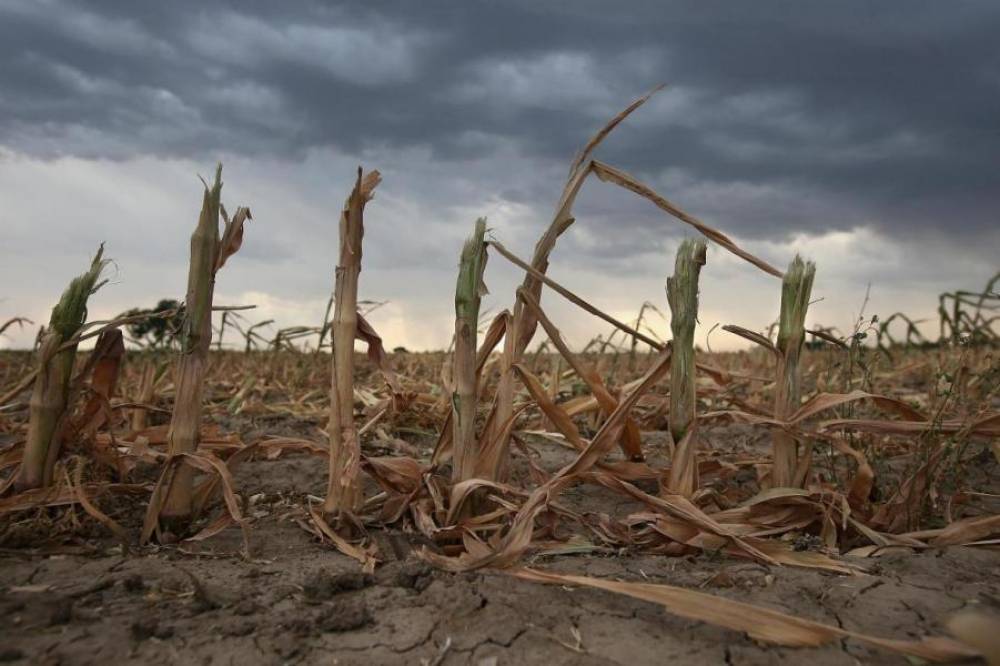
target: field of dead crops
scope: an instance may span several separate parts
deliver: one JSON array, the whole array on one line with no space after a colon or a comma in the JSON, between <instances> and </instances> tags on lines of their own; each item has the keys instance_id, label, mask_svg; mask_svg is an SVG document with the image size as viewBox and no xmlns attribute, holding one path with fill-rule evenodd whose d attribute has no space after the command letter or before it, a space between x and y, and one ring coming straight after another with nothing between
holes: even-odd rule
<instances>
[{"instance_id":1,"label":"field of dead crops","mask_svg":"<svg viewBox=\"0 0 1000 666\"><path fill-rule=\"evenodd\" d=\"M900 312L881 319L862 315L849 331L805 327L814 284L824 268L794 256L781 268L759 259L622 170L592 157L600 142L645 100L633 102L582 147L532 258L518 258L480 218L463 248L456 247L455 334L449 350L434 353L388 352L358 299L364 248L364 213L380 184L379 172L359 170L341 213L335 289L322 324L278 329L214 302L214 287L252 229L250 208L223 207L221 167L206 189L193 235L186 298L105 321L87 321L88 299L100 299L105 248L59 298L32 351L0 351L0 661L42 663L626 664L911 663L999 660L1000 568L1000 382L996 284L941 295L936 337ZM548 276L561 234L572 233L574 198L592 175L651 201L693 235L677 247L664 303L636 303L637 317L622 322ZM694 346L700 280L712 279L705 249L710 242L746 261L746 270L770 273L781 304L770 330L755 332L733 321L712 335L743 337L750 349L722 354ZM608 333L572 350L545 309L551 299L566 299L606 324ZM480 305L489 277L487 262L512 262L525 276L508 309L484 318ZM31 324L13 317L4 327Z\"/></svg>"}]
</instances>

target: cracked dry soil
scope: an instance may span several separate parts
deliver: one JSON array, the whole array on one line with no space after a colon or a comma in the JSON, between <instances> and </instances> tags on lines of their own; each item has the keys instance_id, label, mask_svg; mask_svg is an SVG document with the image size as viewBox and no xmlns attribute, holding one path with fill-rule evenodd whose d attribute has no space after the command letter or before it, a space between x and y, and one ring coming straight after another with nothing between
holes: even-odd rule
<instances>
[{"instance_id":1,"label":"cracked dry soil","mask_svg":"<svg viewBox=\"0 0 1000 666\"><path fill-rule=\"evenodd\" d=\"M435 570L415 558L385 563L371 577L359 573L356 562L318 544L288 517L294 504L288 491L322 493L324 467L313 458L292 457L248 463L239 470L238 485L249 497L256 495L249 562L239 557L239 531L231 529L203 544L196 555L170 548L123 557L112 541L99 541L93 552L5 550L0 556L0 663L65 664L457 664L497 665L508 664L772 664L908 664L906 659L847 641L817 649L788 649L756 644L743 635L672 616L658 606L601 591L536 585L496 572L451 574ZM860 562L870 573L847 577L710 556L668 558L640 555L582 555L540 559L533 565L562 572L685 586L878 635L904 638L944 632L942 624L954 611L975 606L996 612L1000 606L1000 555L987 550L957 548L916 554L898 553Z\"/></svg>"}]
</instances>

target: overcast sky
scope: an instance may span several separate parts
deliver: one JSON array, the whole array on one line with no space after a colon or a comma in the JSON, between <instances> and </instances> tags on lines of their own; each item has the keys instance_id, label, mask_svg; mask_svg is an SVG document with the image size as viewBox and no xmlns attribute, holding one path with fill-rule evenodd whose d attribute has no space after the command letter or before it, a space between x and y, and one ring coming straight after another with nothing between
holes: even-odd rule
<instances>
[{"instance_id":1,"label":"overcast sky","mask_svg":"<svg viewBox=\"0 0 1000 666\"><path fill-rule=\"evenodd\" d=\"M281 326L319 324L332 285L338 213L359 165L380 170L385 178L367 212L361 298L390 301L371 317L390 347L433 348L448 345L457 255L477 216L487 215L493 235L525 258L548 224L574 153L609 117L659 82L668 86L622 125L599 149L598 157L634 174L689 212L729 234L750 250L783 267L799 250L819 265L810 323L850 328L871 283L867 313L933 317L940 290L981 287L1000 266L1000 4L993 0L788 2L483 2L181 2L0 0L0 321L19 314L42 323L69 279L83 270L101 240L116 262L112 282L92 299L92 318L184 295L189 237L201 202L199 175L224 162L223 202L253 209L244 247L218 275L217 303L259 305L249 320L276 318ZM550 275L615 315L630 319L646 299L666 310L664 287L678 242L694 232L623 190L595 180L584 186L573 226L554 251ZM734 323L760 330L776 318L780 284L753 267L713 248L702 276L701 344L713 323ZM607 329L548 294L552 316L576 345ZM488 308L509 308L518 274L496 255L487 267ZM30 344L34 329L0 338L0 347ZM715 331L712 348L741 346ZM667 321L650 321L665 336Z\"/></svg>"}]
</instances>

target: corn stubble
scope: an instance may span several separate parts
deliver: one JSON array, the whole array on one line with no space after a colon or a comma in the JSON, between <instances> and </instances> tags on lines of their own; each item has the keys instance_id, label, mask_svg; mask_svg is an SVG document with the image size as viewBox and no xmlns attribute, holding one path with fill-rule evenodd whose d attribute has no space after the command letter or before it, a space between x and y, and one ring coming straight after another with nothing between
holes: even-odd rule
<instances>
[{"instance_id":1,"label":"corn stubble","mask_svg":"<svg viewBox=\"0 0 1000 666\"><path fill-rule=\"evenodd\" d=\"M250 218L249 208L239 208L231 220L221 204L222 164L217 167L213 186L205 185L201 212L190 242L190 255L186 303L180 340L181 348L175 372L176 397L167 437L169 457L174 459L197 452L202 419L203 385L212 337L211 319L216 275L231 255L238 251L242 243L244 223ZM181 462L172 468L173 474L166 483L159 515L163 527L174 534L183 534L191 520L195 468ZM220 216L224 221L224 230L220 237Z\"/></svg>"},{"instance_id":2,"label":"corn stubble","mask_svg":"<svg viewBox=\"0 0 1000 666\"><path fill-rule=\"evenodd\" d=\"M476 221L472 236L467 240L462 250L455 293L455 322L453 368L455 388L452 397L452 412L454 449L452 478L455 483L474 478L479 455L475 426L478 401L477 357L478 343L478 326L481 297L487 293L483 278L487 257L485 241L486 221L484 217Z\"/></svg>"},{"instance_id":3,"label":"corn stubble","mask_svg":"<svg viewBox=\"0 0 1000 666\"><path fill-rule=\"evenodd\" d=\"M952 393L916 404L874 391L853 390L852 348L831 333L804 328L816 267L796 257L784 274L619 168L593 158L601 142L656 91L633 102L592 137L573 163L549 225L526 261L486 235L486 220L479 219L461 251L455 290L454 348L449 354L396 354L392 368L378 333L358 311L365 209L381 179L377 171L359 171L341 213L334 291L322 324L279 328L271 340L259 333L270 321L241 328L232 316L222 322L243 333L245 354L219 350L208 367L215 275L241 243L247 208L230 219L221 204L221 172L204 192L201 215L191 239L191 264L170 424L166 432L148 424L164 368L153 361L123 370L114 332L106 330L85 368L94 395L65 430L111 456L110 466L161 459L163 473L151 500L143 541L160 525L180 537L220 490L225 512L187 540L205 540L235 522L247 531L232 475L235 466L261 452L271 459L295 450L326 459L328 478L325 500L299 508L294 521L371 572L389 556L367 530L390 525L425 541L417 555L445 570L459 572L495 568L537 583L592 587L657 603L673 614L746 633L759 640L787 646L811 646L847 639L931 661L970 657L975 642L889 640L690 590L520 568L528 555L629 551L671 556L701 553L851 576L860 569L844 552L863 558L887 547L921 549L986 541L1000 530L997 515L957 517L946 526L918 531L910 518L923 515L945 457L975 438L1000 436L1000 421L982 371L990 356L962 357L966 374L951 380L956 394L983 398L979 410L955 409ZM671 339L664 342L643 319L656 306L644 304L631 327L547 275L558 240L574 224L573 203L590 175L634 193L701 236L681 242L667 286ZM73 283L56 310L39 352L17 495L0 498L0 516L41 506L78 505L128 544L128 533L91 500L100 484L86 481L81 463L70 485L39 495L58 454L58 434L67 417L74 347L104 264L99 252L89 272ZM777 339L736 325L723 328L764 348L762 354L704 355L693 345L708 242L744 260L745 264L783 281ZM328 443L278 436L247 445L202 425L206 381L216 387L207 404L217 415L275 415L327 422ZM698 431L725 420L771 430L773 450L731 461L697 451ZM545 288L613 329L578 352L571 348L542 301ZM510 309L480 321L487 253L498 255L525 274ZM862 448L844 433L895 446L921 463L883 500L874 499L876 475L871 446ZM566 489L587 485L613 493L635 506L627 516L578 509ZM122 371L130 406L131 433L115 433L106 417ZM990 301L985 294L978 302L961 295L968 312L948 311L957 326L986 326ZM642 433L667 428L672 444L669 470L644 445ZM532 452L539 441L565 446L567 462L557 469L543 469ZM369 455L361 440L375 435L403 451L398 455ZM407 435L438 435L432 458L425 462ZM725 483L743 470L757 472L755 496ZM806 352L806 332L838 346L812 355ZM104 484L107 492L149 493L139 484ZM813 470L812 448L828 451L829 469ZM799 549L791 540L806 535L821 541L821 548ZM355 358L356 339L368 344L368 367ZM527 351L540 327L546 339L533 355ZM377 370L385 387L366 384L367 370ZM326 339L331 341L331 366L319 363ZM296 345L316 339L316 352L303 355ZM512 464L513 445L524 452L522 468ZM893 418L847 413L865 407ZM28 384L20 379L3 395L15 395ZM891 375L901 383L913 369ZM379 487L365 494L365 480ZM196 470L206 479L195 487Z\"/></svg>"},{"instance_id":4,"label":"corn stubble","mask_svg":"<svg viewBox=\"0 0 1000 666\"><path fill-rule=\"evenodd\" d=\"M699 483L695 450L696 414L697 406L694 334L698 311L698 283L701 267L705 264L707 248L705 242L688 239L683 242L677 252L674 274L667 280L667 295L671 313L671 330L673 338L673 356L671 368L669 430L675 445L674 454L667 485L669 491L691 497Z\"/></svg>"},{"instance_id":5,"label":"corn stubble","mask_svg":"<svg viewBox=\"0 0 1000 666\"><path fill-rule=\"evenodd\" d=\"M25 444L22 464L15 485L19 490L28 490L42 487L51 484L54 460L60 445L61 429L67 409L77 347L75 337L86 321L88 298L105 283L100 281L101 274L110 261L103 259L103 244L98 250L87 272L73 279L52 311L47 332L43 335L37 355L36 376L29 405L30 412L28 436Z\"/></svg>"},{"instance_id":6,"label":"corn stubble","mask_svg":"<svg viewBox=\"0 0 1000 666\"><path fill-rule=\"evenodd\" d=\"M805 320L810 300L815 272L815 265L796 256L783 279L778 334L776 346L778 356L774 415L777 420L784 420L800 407L801 400L800 358L805 339ZM776 430L774 434L772 485L776 487L803 486L809 471L811 448L801 459L798 453L798 443L793 435L783 430Z\"/></svg>"},{"instance_id":7,"label":"corn stubble","mask_svg":"<svg viewBox=\"0 0 1000 666\"><path fill-rule=\"evenodd\" d=\"M361 265L364 228L364 208L374 195L374 190L381 180L380 172L374 171L365 174L359 167L355 184L342 209L339 226L340 250L335 279L333 323L331 327L333 344L331 378L330 413L327 431L329 439L329 472L327 496L324 505L325 514L338 514L342 511L355 512L360 506L362 499L358 476L360 461L360 445L354 421L354 341L358 334L357 294Z\"/></svg>"}]
</instances>

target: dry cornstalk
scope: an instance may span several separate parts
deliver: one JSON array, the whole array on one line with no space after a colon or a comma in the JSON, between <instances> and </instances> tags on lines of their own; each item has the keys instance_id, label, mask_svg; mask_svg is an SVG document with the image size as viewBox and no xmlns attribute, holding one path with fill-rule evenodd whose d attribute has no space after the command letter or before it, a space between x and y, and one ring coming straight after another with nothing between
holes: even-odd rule
<instances>
[{"instance_id":1,"label":"dry cornstalk","mask_svg":"<svg viewBox=\"0 0 1000 666\"><path fill-rule=\"evenodd\" d=\"M815 265L796 256L783 279L781 305L777 343L778 355L774 417L781 422L800 407L800 383L799 360L805 337L805 320L815 273ZM793 435L783 430L776 430L773 437L773 454L772 487L803 486L808 472L809 456L805 455L800 464L797 448L797 441Z\"/></svg>"},{"instance_id":2,"label":"dry cornstalk","mask_svg":"<svg viewBox=\"0 0 1000 666\"><path fill-rule=\"evenodd\" d=\"M256 338L266 343L268 341L255 331L258 328L270 325L274 323L274 319L269 319L252 325L248 327L244 335L245 339L245 352L249 353L256 344L254 340Z\"/></svg>"},{"instance_id":3,"label":"dry cornstalk","mask_svg":"<svg viewBox=\"0 0 1000 666\"><path fill-rule=\"evenodd\" d=\"M671 381L669 426L671 435L676 446L667 485L669 491L689 496L698 488L698 476L695 452L695 439L692 432L696 422L696 376L694 356L694 335L698 311L698 283L701 267L706 263L706 245L704 241L688 239L681 244L676 256L674 275L667 280L667 293L671 314L671 329L673 337L673 357L671 367Z\"/></svg>"},{"instance_id":4,"label":"dry cornstalk","mask_svg":"<svg viewBox=\"0 0 1000 666\"><path fill-rule=\"evenodd\" d=\"M321 325L315 353L318 356L322 350L325 337L329 330L330 326L330 313L333 307L335 298L335 295L332 291L330 297L328 300Z\"/></svg>"},{"instance_id":5,"label":"dry cornstalk","mask_svg":"<svg viewBox=\"0 0 1000 666\"><path fill-rule=\"evenodd\" d=\"M561 386L561 374L562 370L561 363L561 358L558 354L552 355L551 366L551 370L549 382L547 389L548 395L551 401L555 403L559 394ZM543 422L546 428L555 428L554 423L546 417Z\"/></svg>"},{"instance_id":6,"label":"dry cornstalk","mask_svg":"<svg viewBox=\"0 0 1000 666\"><path fill-rule=\"evenodd\" d=\"M592 153L607 135L662 87L661 86L634 101L611 120L591 138L574 161L551 223L536 245L530 267L543 275L549 266L549 258L559 236L573 224L572 206L583 183L593 170ZM499 457L493 478L501 480L506 477L507 463L507 451L506 438L501 432L513 415L514 376L513 367L521 358L537 328L537 322L531 314L525 310L522 302L519 298L514 304L512 325L505 339L501 365L501 373L495 399L492 438L501 438ZM525 276L521 289L537 300L541 299L542 281L530 273Z\"/></svg>"},{"instance_id":7,"label":"dry cornstalk","mask_svg":"<svg viewBox=\"0 0 1000 666\"><path fill-rule=\"evenodd\" d=\"M569 177L557 206L553 221L536 245L529 272L525 277L522 289L537 300L541 297L541 289L551 253L559 236L573 224L572 207L583 183L590 174L595 174L599 179L616 184L649 200L674 218L693 227L710 240L768 273L781 277L779 270L741 248L729 237L688 214L627 173L591 158L593 151L611 131L663 86L660 86L631 104L616 116L589 140L572 164ZM537 322L525 311L521 302L515 302L512 329L506 339L501 364L501 373L492 414L493 436L500 438L498 463L496 467L496 478L505 479L507 463L507 441L500 431L508 422L513 412L513 366L519 362L537 328Z\"/></svg>"},{"instance_id":8,"label":"dry cornstalk","mask_svg":"<svg viewBox=\"0 0 1000 666\"><path fill-rule=\"evenodd\" d=\"M198 449L202 409L202 389L212 335L211 318L216 273L241 246L245 221L251 217L248 208L239 208L231 221L221 204L222 164L218 164L213 187L205 186L199 220L190 240L190 262L183 324L180 335L181 350L176 372L174 409L167 436L169 455L173 458L193 453ZM177 464L159 512L161 522L176 534L185 531L192 516L192 498L194 467ZM220 214L226 223L220 239L219 226Z\"/></svg>"},{"instance_id":9,"label":"dry cornstalk","mask_svg":"<svg viewBox=\"0 0 1000 666\"><path fill-rule=\"evenodd\" d=\"M38 362L32 395L29 404L29 429L21 466L15 485L18 490L36 489L49 484L52 476L50 449L58 446L59 430L66 412L77 346L76 340L68 344L80 330L86 319L88 298L106 282L97 282L110 260L103 260L103 243L98 250L87 272L73 279L52 311L49 326L41 341L37 356Z\"/></svg>"},{"instance_id":10,"label":"dry cornstalk","mask_svg":"<svg viewBox=\"0 0 1000 666\"><path fill-rule=\"evenodd\" d=\"M220 324L218 331L217 346L217 351L222 351L223 340L224 334L229 318L233 313L227 310L222 312Z\"/></svg>"},{"instance_id":11,"label":"dry cornstalk","mask_svg":"<svg viewBox=\"0 0 1000 666\"><path fill-rule=\"evenodd\" d=\"M149 362L144 367L141 375L138 394L136 402L140 404L141 406L131 410L131 422L130 427L133 432L140 432L147 427L148 419L148 411L144 406L151 403L154 397L156 372L156 367L154 362Z\"/></svg>"},{"instance_id":12,"label":"dry cornstalk","mask_svg":"<svg viewBox=\"0 0 1000 666\"><path fill-rule=\"evenodd\" d=\"M7 329L14 325L18 325L22 330L25 323L30 324L34 323L33 321L24 317L14 317L1 324L0 325L0 336L4 335Z\"/></svg>"},{"instance_id":13,"label":"dry cornstalk","mask_svg":"<svg viewBox=\"0 0 1000 666\"><path fill-rule=\"evenodd\" d=\"M378 171L372 171L365 175L359 166L356 182L342 210L339 227L340 247L339 263L336 269L334 297L335 301L332 329L332 343L331 402L328 432L330 450L328 489L324 507L326 514L358 510L362 499L358 476L360 465L360 444L354 422L354 342L358 329L357 298L359 275L361 269L364 207L372 197L381 177Z\"/></svg>"},{"instance_id":14,"label":"dry cornstalk","mask_svg":"<svg viewBox=\"0 0 1000 666\"><path fill-rule=\"evenodd\" d=\"M658 314L659 312L655 305L648 301L644 301L641 306L634 325L635 330L639 330L642 328L643 320L646 310L650 309ZM633 336L630 343L629 358L628 369L630 373L634 373L636 368L636 358L637 348L639 340Z\"/></svg>"},{"instance_id":15,"label":"dry cornstalk","mask_svg":"<svg viewBox=\"0 0 1000 666\"><path fill-rule=\"evenodd\" d=\"M511 316L509 311L505 310L495 316L487 329L477 353L476 366L476 377L480 392L484 381L483 376L484 368L488 365L492 353L499 344L505 334L510 322ZM452 424L453 418L452 410L448 410L432 458L432 464L439 465L445 462L453 456L453 440L454 428ZM448 387L452 387L451 372L452 356L445 357L442 367L441 385ZM484 434L489 435L489 421L484 428ZM483 464L483 452L481 448L479 454L480 464Z\"/></svg>"},{"instance_id":16,"label":"dry cornstalk","mask_svg":"<svg viewBox=\"0 0 1000 666\"><path fill-rule=\"evenodd\" d=\"M486 218L479 218L476 222L474 232L464 245L461 256L455 295L455 333L453 363L454 390L452 399L454 440L453 482L458 482L473 478L478 456L475 421L478 398L477 376L477 330L481 298L486 292L483 276L487 258L485 240Z\"/></svg>"}]
</instances>

